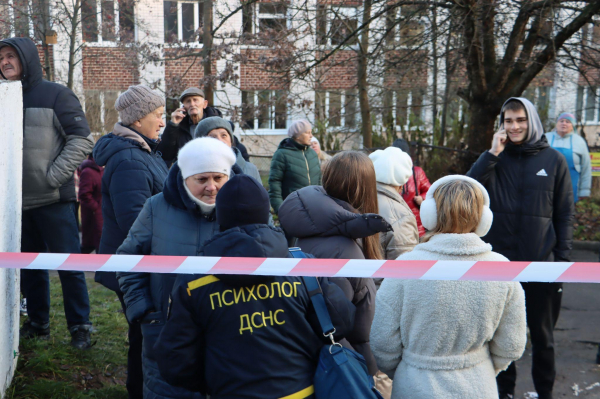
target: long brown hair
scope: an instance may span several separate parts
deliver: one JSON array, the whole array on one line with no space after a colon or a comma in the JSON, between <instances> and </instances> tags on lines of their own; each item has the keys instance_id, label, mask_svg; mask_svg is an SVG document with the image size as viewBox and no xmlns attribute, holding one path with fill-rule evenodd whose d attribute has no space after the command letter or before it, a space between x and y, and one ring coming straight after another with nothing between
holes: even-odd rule
<instances>
[{"instance_id":1,"label":"long brown hair","mask_svg":"<svg viewBox=\"0 0 600 399\"><path fill-rule=\"evenodd\" d=\"M462 180L454 180L440 185L434 192L433 197L436 201L437 219L437 223L435 229L429 232L423 237L422 242L427 242L433 235L446 233L463 234L475 232L481 220L484 206L484 196L480 189L474 184L470 182Z\"/></svg>"},{"instance_id":2,"label":"long brown hair","mask_svg":"<svg viewBox=\"0 0 600 399\"><path fill-rule=\"evenodd\" d=\"M329 162L323 173L322 185L328 195L340 200L347 202L361 214L368 213L378 213L378 208L376 178L373 163L366 154L355 151L347 151L336 154ZM383 259L378 233L363 239L363 253L366 259Z\"/></svg>"}]
</instances>

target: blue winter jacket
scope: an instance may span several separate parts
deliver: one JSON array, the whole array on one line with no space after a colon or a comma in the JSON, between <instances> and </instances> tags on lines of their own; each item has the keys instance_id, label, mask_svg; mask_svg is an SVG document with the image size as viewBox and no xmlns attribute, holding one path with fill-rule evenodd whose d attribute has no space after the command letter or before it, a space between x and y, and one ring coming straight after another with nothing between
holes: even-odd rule
<instances>
[{"instance_id":1,"label":"blue winter jacket","mask_svg":"<svg viewBox=\"0 0 600 399\"><path fill-rule=\"evenodd\" d=\"M155 347L158 366L163 378L172 385L207 394L213 399L260 399L284 397L313 398L311 391L320 348L328 341L323 335L306 289L300 277L220 275L178 275L175 286L168 320ZM288 258L287 240L280 229L262 224L255 224L230 229L216 236L204 246L205 256L255 257ZM342 290L326 278L321 278L320 282L338 339L351 331L354 323L354 305L346 299Z\"/></svg>"},{"instance_id":2,"label":"blue winter jacket","mask_svg":"<svg viewBox=\"0 0 600 399\"><path fill-rule=\"evenodd\" d=\"M111 133L99 139L93 151L94 159L99 166L105 166L102 182L102 211L104 221L99 253L104 254L115 254L118 247L122 244L148 198L161 192L168 173L167 167L160 154L155 151L157 144L140 134L129 128L117 123ZM96 281L115 291L119 290L114 273L96 273Z\"/></svg>"},{"instance_id":3,"label":"blue winter jacket","mask_svg":"<svg viewBox=\"0 0 600 399\"><path fill-rule=\"evenodd\" d=\"M219 232L219 227L216 222L214 211L205 217L185 191L182 175L179 167L176 162L170 169L163 192L154 196L147 201L125 240L118 250L117 254L159 255L176 256L201 256L204 243ZM172 274L130 273L116 273L127 307L127 318L133 322L139 322L146 313L151 310L161 313L167 308L168 300L176 275ZM166 321L166 314L152 315L159 322Z\"/></svg>"}]
</instances>

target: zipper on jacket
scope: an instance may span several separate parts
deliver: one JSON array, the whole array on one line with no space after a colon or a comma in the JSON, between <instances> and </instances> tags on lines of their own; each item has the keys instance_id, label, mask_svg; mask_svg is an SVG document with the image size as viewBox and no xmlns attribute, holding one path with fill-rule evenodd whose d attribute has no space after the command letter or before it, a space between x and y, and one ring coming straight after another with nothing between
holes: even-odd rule
<instances>
[{"instance_id":1,"label":"zipper on jacket","mask_svg":"<svg viewBox=\"0 0 600 399\"><path fill-rule=\"evenodd\" d=\"M311 184L310 173L308 161L306 157L305 152L307 150L302 150L306 165L307 169L307 175L309 183L310 186Z\"/></svg>"}]
</instances>

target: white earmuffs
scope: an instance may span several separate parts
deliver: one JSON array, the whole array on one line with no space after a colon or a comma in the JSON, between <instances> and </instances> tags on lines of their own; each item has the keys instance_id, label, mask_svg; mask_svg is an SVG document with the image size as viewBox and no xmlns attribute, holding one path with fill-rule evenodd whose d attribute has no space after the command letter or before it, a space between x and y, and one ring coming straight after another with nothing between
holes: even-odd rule
<instances>
[{"instance_id":1,"label":"white earmuffs","mask_svg":"<svg viewBox=\"0 0 600 399\"><path fill-rule=\"evenodd\" d=\"M490 208L490 201L488 192L479 182L469 177L462 175L450 175L439 179L433 183L426 194L426 198L422 203L420 209L420 216L422 224L426 229L430 231L435 229L437 224L437 206L433 195L439 186L447 182L455 180L462 180L470 182L478 187L482 192L484 199L484 207L480 222L474 233L481 237L485 236L490 230L493 220L493 214Z\"/></svg>"}]
</instances>

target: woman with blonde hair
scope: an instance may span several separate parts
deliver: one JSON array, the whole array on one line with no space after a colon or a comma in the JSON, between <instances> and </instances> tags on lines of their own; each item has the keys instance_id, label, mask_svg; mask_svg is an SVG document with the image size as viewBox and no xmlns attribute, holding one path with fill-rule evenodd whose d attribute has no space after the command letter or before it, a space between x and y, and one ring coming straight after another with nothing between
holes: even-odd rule
<instances>
[{"instance_id":1,"label":"woman with blonde hair","mask_svg":"<svg viewBox=\"0 0 600 399\"><path fill-rule=\"evenodd\" d=\"M385 279L377 295L375 316L371 333L371 344L377 363L394 381L392 398L498 398L495 376L522 356L527 339L524 294L519 282L451 281L407 280ZM492 251L491 246L480 239L491 227L493 216L489 207L489 197L483 185L468 177L455 175L441 178L432 185L421 207L422 223L429 231L413 251L399 256L399 260L481 261L501 262L508 261L505 257Z\"/></svg>"},{"instance_id":2,"label":"woman with blonde hair","mask_svg":"<svg viewBox=\"0 0 600 399\"><path fill-rule=\"evenodd\" d=\"M383 259L378 233L390 231L390 226L378 213L377 192L374 166L370 159L364 153L350 151L336 154L329 163L323 174L323 186L312 186L301 189L289 195L279 209L279 219L282 227L288 235L298 238L298 245L303 251L311 254L318 258L343 259ZM356 306L355 326L352 332L343 343L353 348L365 357L370 374L374 376L378 369L369 344L369 335L374 312L376 288L372 278L342 278L330 279L342 288L347 296Z\"/></svg>"}]
</instances>

